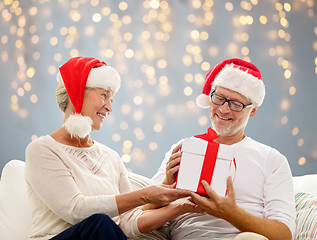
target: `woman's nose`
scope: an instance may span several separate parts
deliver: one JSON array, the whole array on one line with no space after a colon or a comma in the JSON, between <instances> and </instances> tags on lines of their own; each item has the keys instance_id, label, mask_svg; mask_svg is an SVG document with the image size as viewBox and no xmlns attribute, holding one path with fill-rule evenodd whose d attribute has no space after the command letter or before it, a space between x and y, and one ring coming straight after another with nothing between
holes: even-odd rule
<instances>
[{"instance_id":1,"label":"woman's nose","mask_svg":"<svg viewBox=\"0 0 317 240\"><path fill-rule=\"evenodd\" d=\"M112 107L111 103L112 105L111 101L107 101L104 106L105 110L106 108L108 112L112 112Z\"/></svg>"}]
</instances>

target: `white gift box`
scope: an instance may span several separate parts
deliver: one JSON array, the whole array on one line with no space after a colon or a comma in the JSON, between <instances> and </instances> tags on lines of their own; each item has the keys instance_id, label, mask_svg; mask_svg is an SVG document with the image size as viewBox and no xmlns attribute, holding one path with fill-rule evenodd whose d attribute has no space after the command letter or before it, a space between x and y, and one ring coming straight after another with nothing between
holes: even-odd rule
<instances>
[{"instance_id":1,"label":"white gift box","mask_svg":"<svg viewBox=\"0 0 317 240\"><path fill-rule=\"evenodd\" d=\"M205 195L207 194L201 183L202 180L206 180L214 191L221 196L225 196L226 192L226 181L228 176L232 175L235 170L235 166L233 161L234 157L234 152L232 146L220 144L215 142L210 142L197 138L185 138L182 145L182 156L179 171L177 176L177 180L176 188L186 189ZM207 146L208 148L208 155L207 152Z\"/></svg>"}]
</instances>

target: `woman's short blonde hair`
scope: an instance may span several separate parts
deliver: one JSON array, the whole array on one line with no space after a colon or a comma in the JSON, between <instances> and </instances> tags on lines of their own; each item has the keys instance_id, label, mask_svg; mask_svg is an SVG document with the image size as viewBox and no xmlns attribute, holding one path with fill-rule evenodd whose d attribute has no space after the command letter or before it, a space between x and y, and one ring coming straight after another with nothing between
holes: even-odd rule
<instances>
[{"instance_id":1,"label":"woman's short blonde hair","mask_svg":"<svg viewBox=\"0 0 317 240\"><path fill-rule=\"evenodd\" d=\"M69 97L65 86L63 82L64 81L59 81L59 83L56 90L56 100L58 105L62 112L65 112L65 110L67 106L69 99Z\"/></svg>"}]
</instances>

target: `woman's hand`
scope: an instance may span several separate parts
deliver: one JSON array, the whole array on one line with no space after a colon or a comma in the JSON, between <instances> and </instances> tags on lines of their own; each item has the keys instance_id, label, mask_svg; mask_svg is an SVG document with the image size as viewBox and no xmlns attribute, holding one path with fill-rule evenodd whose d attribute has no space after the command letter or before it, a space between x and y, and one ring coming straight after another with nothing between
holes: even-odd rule
<instances>
[{"instance_id":1,"label":"woman's hand","mask_svg":"<svg viewBox=\"0 0 317 240\"><path fill-rule=\"evenodd\" d=\"M204 213L205 211L198 206L191 198L187 198L185 199L181 199L175 202L175 203L181 210L181 214L188 213ZM173 202L172 204L174 204Z\"/></svg>"},{"instance_id":2,"label":"woman's hand","mask_svg":"<svg viewBox=\"0 0 317 240\"><path fill-rule=\"evenodd\" d=\"M180 143L174 148L168 162L166 164L166 174L165 178L163 182L165 184L170 185L174 183L176 178L176 175L179 169L179 166L182 154L180 150L182 146L182 143Z\"/></svg>"},{"instance_id":3,"label":"woman's hand","mask_svg":"<svg viewBox=\"0 0 317 240\"><path fill-rule=\"evenodd\" d=\"M155 185L142 189L145 191L144 198L145 202L155 204L160 206L164 206L171 202L172 202L180 198L184 198L190 196L191 191L187 190L177 189L174 188L175 184L171 185Z\"/></svg>"}]
</instances>

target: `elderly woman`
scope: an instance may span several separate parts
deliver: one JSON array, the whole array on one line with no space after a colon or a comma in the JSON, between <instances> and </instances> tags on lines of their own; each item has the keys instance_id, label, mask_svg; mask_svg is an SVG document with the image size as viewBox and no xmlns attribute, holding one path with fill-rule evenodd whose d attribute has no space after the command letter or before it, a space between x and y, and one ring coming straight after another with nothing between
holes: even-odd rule
<instances>
[{"instance_id":1,"label":"elderly woman","mask_svg":"<svg viewBox=\"0 0 317 240\"><path fill-rule=\"evenodd\" d=\"M29 196L32 204L32 224L29 239L86 239L126 239L126 236L134 236L151 231L161 226L169 220L187 212L201 212L198 206L187 200L179 201L175 204L168 204L177 199L187 197L190 193L184 190L177 190L167 186L152 186L136 191L131 191L126 169L118 154L110 148L92 139L90 135L91 130L100 130L104 120L112 110L111 105L120 86L120 78L116 70L95 58L77 57L71 59L59 68L58 78L59 84L56 91L56 97L59 107L65 114L64 121L61 127L54 132L31 142L26 149L26 178ZM163 207L157 209L143 210L139 207L149 203Z\"/></svg>"}]
</instances>

